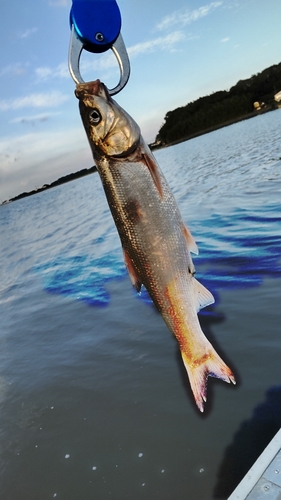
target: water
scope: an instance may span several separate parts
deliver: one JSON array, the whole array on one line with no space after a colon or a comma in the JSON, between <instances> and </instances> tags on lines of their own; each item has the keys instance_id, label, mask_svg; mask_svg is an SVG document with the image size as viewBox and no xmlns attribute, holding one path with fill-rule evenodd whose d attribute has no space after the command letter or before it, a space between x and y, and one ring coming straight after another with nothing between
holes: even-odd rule
<instances>
[{"instance_id":1,"label":"water","mask_svg":"<svg viewBox=\"0 0 281 500\"><path fill-rule=\"evenodd\" d=\"M194 259L198 277L216 297L216 304L202 311L200 318L205 333L234 371L238 382L236 388L210 378L205 415L201 415L195 407L175 340L145 293L141 298L133 291L123 263L119 240L97 174L92 175L25 199L0 207L1 252L0 313L1 322L0 339L0 497L6 500L81 500L99 499L192 500L226 499L236 485L281 425L280 329L281 243L281 111L277 110L157 152L156 156L174 192L184 219L190 228L199 246L200 255Z\"/></svg>"}]
</instances>

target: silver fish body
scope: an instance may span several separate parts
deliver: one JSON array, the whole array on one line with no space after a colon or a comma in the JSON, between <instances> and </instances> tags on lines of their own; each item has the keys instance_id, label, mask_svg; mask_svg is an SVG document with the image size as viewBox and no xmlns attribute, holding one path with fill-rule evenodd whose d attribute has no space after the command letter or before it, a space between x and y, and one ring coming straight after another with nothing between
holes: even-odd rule
<instances>
[{"instance_id":1,"label":"silver fish body","mask_svg":"<svg viewBox=\"0 0 281 500\"><path fill-rule=\"evenodd\" d=\"M233 374L218 355L204 335L199 324L197 313L201 308L214 302L213 295L194 278L195 271L190 252L198 253L196 244L191 234L184 224L174 197L154 157L142 138L138 125L134 121L109 95L105 86L98 81L77 85L76 95L79 99L81 116L114 221L120 237L126 265L132 282L137 291L144 285L167 325L177 338L197 406L202 412L206 398L206 382L209 375L220 378L225 381L236 383Z\"/></svg>"}]
</instances>

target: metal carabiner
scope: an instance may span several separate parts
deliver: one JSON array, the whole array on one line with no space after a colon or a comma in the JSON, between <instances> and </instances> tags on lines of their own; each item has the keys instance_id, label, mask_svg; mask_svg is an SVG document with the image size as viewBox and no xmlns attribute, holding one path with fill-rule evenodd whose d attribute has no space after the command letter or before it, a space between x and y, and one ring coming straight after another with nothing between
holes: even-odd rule
<instances>
[{"instance_id":1,"label":"metal carabiner","mask_svg":"<svg viewBox=\"0 0 281 500\"><path fill-rule=\"evenodd\" d=\"M95 53L99 53L104 52L110 48L113 52L117 60L120 71L120 80L116 87L109 89L110 95L114 95L121 91L128 81L130 74L130 65L128 56L124 42L120 32L121 26L121 18L119 9L115 0L74 0L70 14L71 37L70 40L68 64L70 73L75 83L85 83L81 76L79 66L81 54L83 49Z\"/></svg>"}]
</instances>

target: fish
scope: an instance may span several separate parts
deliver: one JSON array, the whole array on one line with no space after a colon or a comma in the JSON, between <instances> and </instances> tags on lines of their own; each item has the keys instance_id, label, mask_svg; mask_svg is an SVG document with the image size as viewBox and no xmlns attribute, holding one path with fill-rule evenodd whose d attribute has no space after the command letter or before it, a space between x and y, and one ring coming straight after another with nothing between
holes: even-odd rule
<instances>
[{"instance_id":1,"label":"fish","mask_svg":"<svg viewBox=\"0 0 281 500\"><path fill-rule=\"evenodd\" d=\"M231 370L220 357L202 331L198 317L199 310L213 303L215 297L195 277L195 269L190 253L198 254L198 247L190 231L183 221L174 196L153 154L143 138L139 127L132 117L111 97L106 86L99 80L77 84L75 94L79 101L80 114L113 219L120 237L125 263L133 286L139 294L144 286L169 329L177 339L184 365L188 375L191 388L197 406L202 413L207 397L207 380L209 376L221 379L226 382L235 384L235 379Z\"/></svg>"}]
</instances>

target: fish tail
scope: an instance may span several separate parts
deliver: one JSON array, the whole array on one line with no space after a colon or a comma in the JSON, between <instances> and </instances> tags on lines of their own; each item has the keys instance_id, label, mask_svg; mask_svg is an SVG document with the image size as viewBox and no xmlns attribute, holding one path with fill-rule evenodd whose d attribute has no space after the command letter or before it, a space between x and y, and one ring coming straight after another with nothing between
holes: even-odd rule
<instances>
[{"instance_id":1,"label":"fish tail","mask_svg":"<svg viewBox=\"0 0 281 500\"><path fill-rule=\"evenodd\" d=\"M187 355L182 351L181 353L184 364L188 374L191 387L195 400L196 404L201 412L204 412L204 404L207 399L207 380L209 376L218 378L228 383L236 384L234 376L230 369L223 361L210 344L208 351L201 358L191 361L189 359Z\"/></svg>"}]
</instances>

